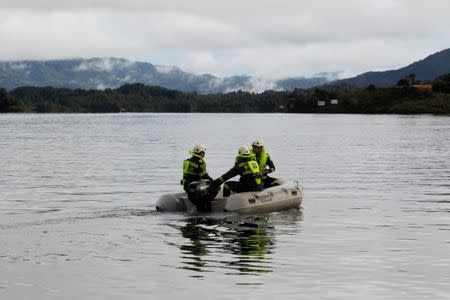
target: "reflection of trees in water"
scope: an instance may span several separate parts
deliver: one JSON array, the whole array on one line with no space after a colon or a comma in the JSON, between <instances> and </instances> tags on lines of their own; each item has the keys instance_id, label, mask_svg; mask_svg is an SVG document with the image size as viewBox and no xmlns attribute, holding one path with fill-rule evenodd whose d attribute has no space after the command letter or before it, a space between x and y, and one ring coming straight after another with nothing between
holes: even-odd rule
<instances>
[{"instance_id":1,"label":"reflection of trees in water","mask_svg":"<svg viewBox=\"0 0 450 300\"><path fill-rule=\"evenodd\" d=\"M182 256L186 265L184 268L189 269L195 271L202 271L206 264L206 263L202 261L201 257L207 255L208 251L206 246L203 241L210 240L208 230L201 230L197 224L188 222L187 221L186 225L180 228L183 237L191 239L191 244L182 245L180 248L183 253L189 253L193 256Z\"/></svg>"},{"instance_id":2,"label":"reflection of trees in water","mask_svg":"<svg viewBox=\"0 0 450 300\"><path fill-rule=\"evenodd\" d=\"M283 232L289 227L295 232L298 228L296 221L302 220L302 213L298 211L289 211L282 214L276 214L256 216L240 216L212 217L198 216L187 219L185 224L179 228L183 237L189 239L189 242L180 246L182 253L182 268L200 272L212 271L212 266L237 271L241 274L258 274L271 272L271 261L268 257L275 250L275 230L279 223L283 228ZM232 254L231 258L227 260L226 256Z\"/></svg>"}]
</instances>

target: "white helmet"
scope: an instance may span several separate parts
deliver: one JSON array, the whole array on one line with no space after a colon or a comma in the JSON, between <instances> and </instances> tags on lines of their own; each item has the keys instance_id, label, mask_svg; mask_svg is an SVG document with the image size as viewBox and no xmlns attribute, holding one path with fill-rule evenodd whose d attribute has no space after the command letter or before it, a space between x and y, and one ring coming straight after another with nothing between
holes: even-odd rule
<instances>
[{"instance_id":1,"label":"white helmet","mask_svg":"<svg viewBox=\"0 0 450 300\"><path fill-rule=\"evenodd\" d=\"M264 147L264 144L262 140L260 139L256 139L252 144L252 146L263 147Z\"/></svg>"},{"instance_id":2,"label":"white helmet","mask_svg":"<svg viewBox=\"0 0 450 300\"><path fill-rule=\"evenodd\" d=\"M249 155L250 153L250 152L247 146L244 145L242 146L238 149L238 154L241 155Z\"/></svg>"},{"instance_id":3,"label":"white helmet","mask_svg":"<svg viewBox=\"0 0 450 300\"><path fill-rule=\"evenodd\" d=\"M206 152L206 147L202 144L198 144L194 146L192 150L195 154L199 154L203 152Z\"/></svg>"}]
</instances>

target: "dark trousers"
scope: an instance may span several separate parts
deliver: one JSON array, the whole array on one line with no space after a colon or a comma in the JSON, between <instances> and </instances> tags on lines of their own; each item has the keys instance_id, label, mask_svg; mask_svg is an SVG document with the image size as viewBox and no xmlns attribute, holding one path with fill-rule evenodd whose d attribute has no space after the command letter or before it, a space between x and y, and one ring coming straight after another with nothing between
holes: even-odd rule
<instances>
[{"instance_id":1,"label":"dark trousers","mask_svg":"<svg viewBox=\"0 0 450 300\"><path fill-rule=\"evenodd\" d=\"M252 191L257 191L258 189L249 186L240 182L236 181L226 181L223 187L223 195L224 197L228 197L231 193L231 191L233 191L237 193Z\"/></svg>"},{"instance_id":2,"label":"dark trousers","mask_svg":"<svg viewBox=\"0 0 450 300\"><path fill-rule=\"evenodd\" d=\"M263 182L264 188L267 188L280 185L280 184L277 178L272 178L274 177L265 176L267 177L263 178Z\"/></svg>"}]
</instances>

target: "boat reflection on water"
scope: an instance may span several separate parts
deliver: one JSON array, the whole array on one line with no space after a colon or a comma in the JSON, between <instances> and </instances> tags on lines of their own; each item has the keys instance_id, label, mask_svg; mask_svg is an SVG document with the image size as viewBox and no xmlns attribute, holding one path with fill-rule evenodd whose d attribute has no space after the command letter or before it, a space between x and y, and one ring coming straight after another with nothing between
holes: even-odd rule
<instances>
[{"instance_id":1,"label":"boat reflection on water","mask_svg":"<svg viewBox=\"0 0 450 300\"><path fill-rule=\"evenodd\" d=\"M184 240L179 247L182 253L181 260L181 268L198 272L223 272L228 275L259 275L273 271L272 257L276 250L276 242L277 236L298 233L303 216L301 211L297 210L288 211L256 216L223 215L219 216L196 216L183 220L183 225L173 226L179 229ZM202 277L200 273L192 277Z\"/></svg>"}]
</instances>

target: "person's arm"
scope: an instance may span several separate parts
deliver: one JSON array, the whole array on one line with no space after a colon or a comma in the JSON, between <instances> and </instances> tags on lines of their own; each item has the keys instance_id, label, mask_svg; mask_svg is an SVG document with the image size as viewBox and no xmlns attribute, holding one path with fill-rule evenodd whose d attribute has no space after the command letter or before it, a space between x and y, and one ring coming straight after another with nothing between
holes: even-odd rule
<instances>
[{"instance_id":1,"label":"person's arm","mask_svg":"<svg viewBox=\"0 0 450 300\"><path fill-rule=\"evenodd\" d=\"M267 169L267 173L271 173L275 171L275 166L273 162L270 157L269 155L266 162L266 166L270 167Z\"/></svg>"},{"instance_id":2,"label":"person's arm","mask_svg":"<svg viewBox=\"0 0 450 300\"><path fill-rule=\"evenodd\" d=\"M236 165L227 172L218 178L212 181L212 187L218 187L226 181L240 174L241 169L240 169L239 165L235 164Z\"/></svg>"},{"instance_id":3,"label":"person's arm","mask_svg":"<svg viewBox=\"0 0 450 300\"><path fill-rule=\"evenodd\" d=\"M229 179L230 179L236 176L240 173L240 169L238 165L236 165L227 172L221 176L216 180L218 180L222 183L223 183Z\"/></svg>"}]
</instances>

